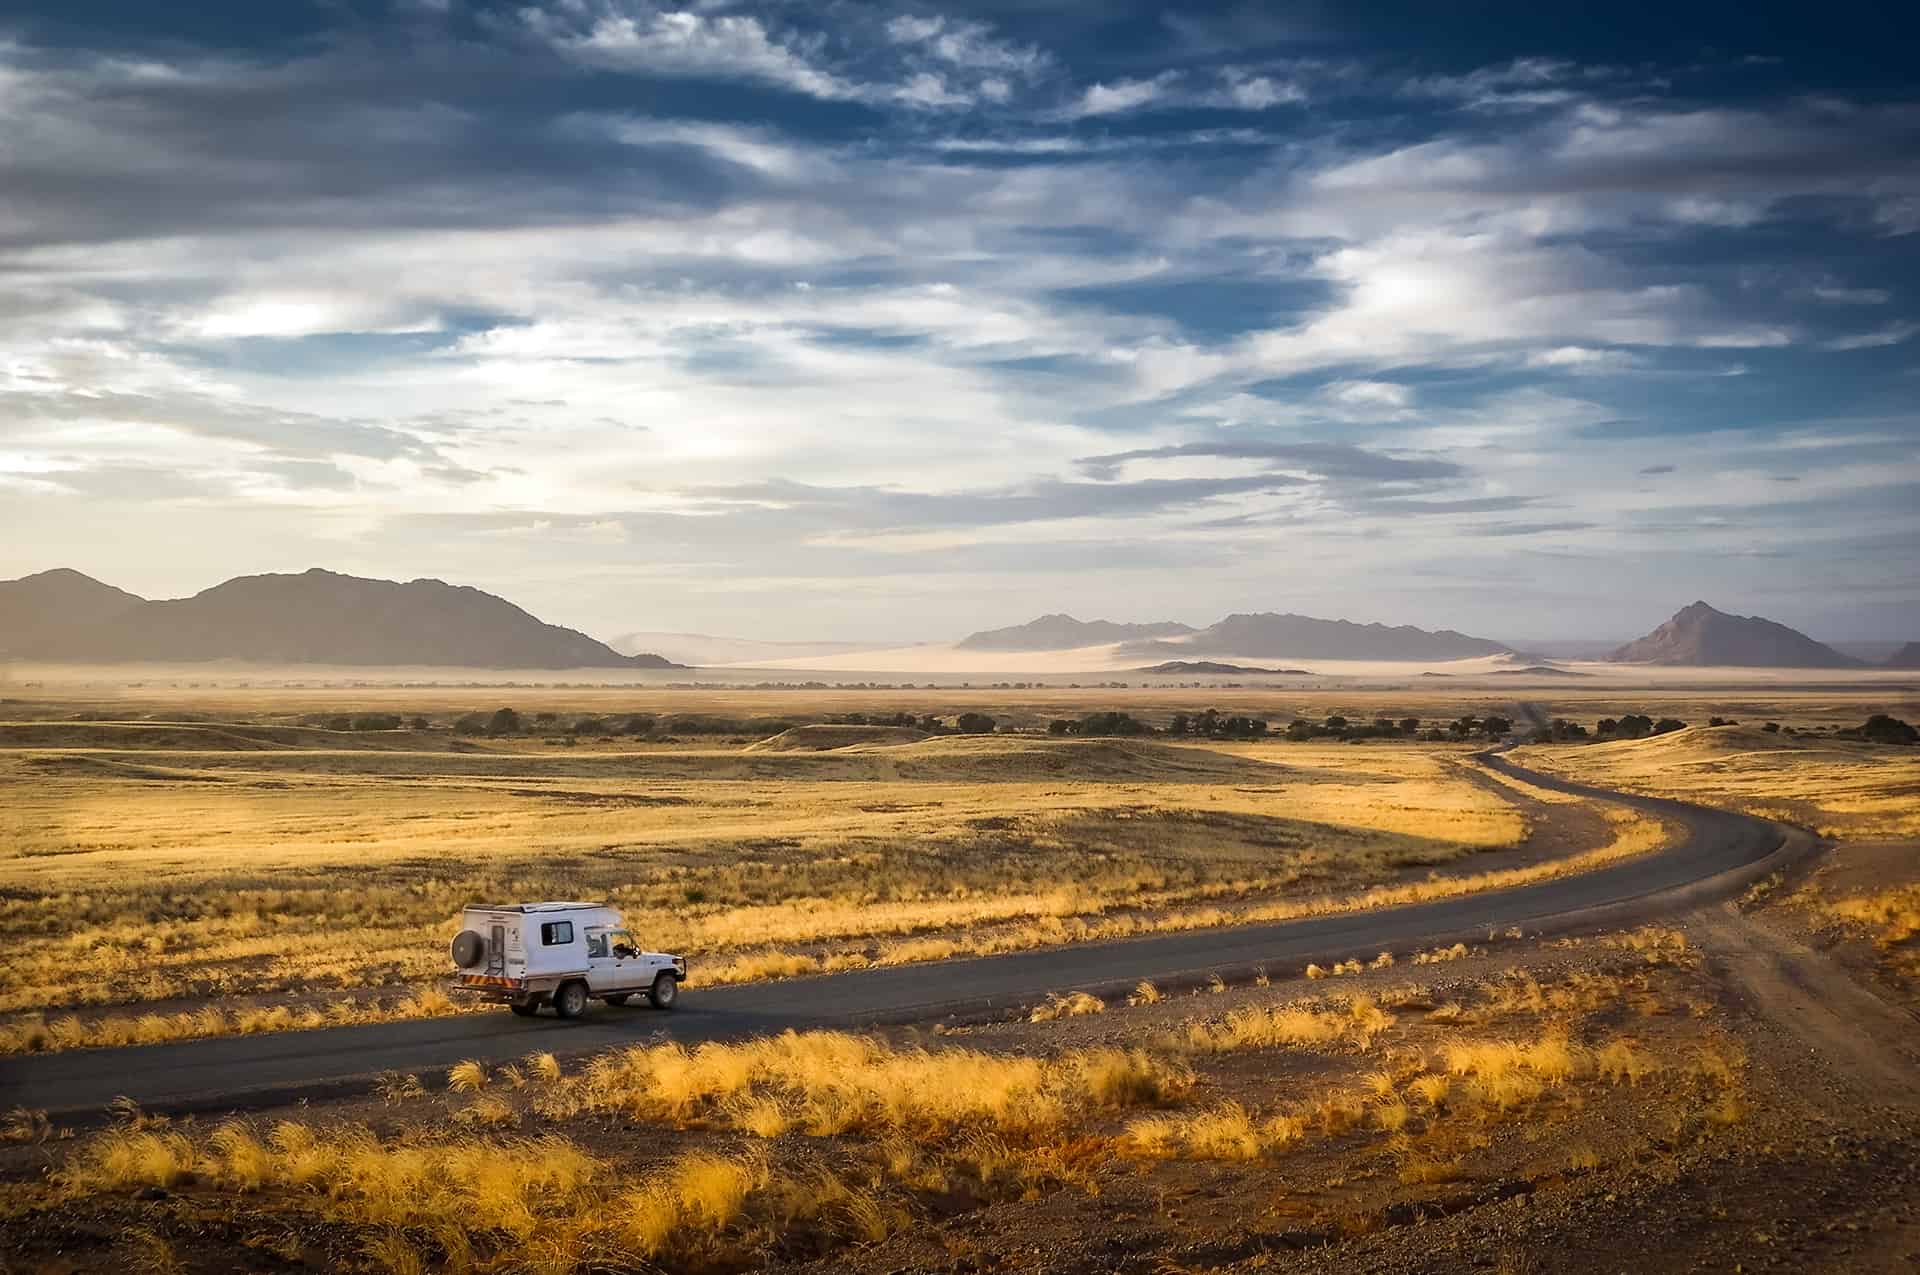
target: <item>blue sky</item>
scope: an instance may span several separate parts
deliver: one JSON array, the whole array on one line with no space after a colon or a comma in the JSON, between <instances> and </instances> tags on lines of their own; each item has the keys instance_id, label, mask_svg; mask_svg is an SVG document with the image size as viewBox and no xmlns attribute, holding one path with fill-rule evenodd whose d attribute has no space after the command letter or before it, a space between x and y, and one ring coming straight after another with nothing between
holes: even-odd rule
<instances>
[{"instance_id":1,"label":"blue sky","mask_svg":"<svg viewBox=\"0 0 1920 1275\"><path fill-rule=\"evenodd\" d=\"M632 0L156 6L77 0L0 22L0 575L68 565L153 597L190 593L237 573L310 567L471 582L598 635L650 628L793 638L936 639L1050 612L1206 623L1230 611L1288 610L1522 638L1632 636L1698 596L1838 639L1920 638L1920 94L1909 54L1920 34L1891 7L1399 5L651 5Z\"/></svg>"}]
</instances>

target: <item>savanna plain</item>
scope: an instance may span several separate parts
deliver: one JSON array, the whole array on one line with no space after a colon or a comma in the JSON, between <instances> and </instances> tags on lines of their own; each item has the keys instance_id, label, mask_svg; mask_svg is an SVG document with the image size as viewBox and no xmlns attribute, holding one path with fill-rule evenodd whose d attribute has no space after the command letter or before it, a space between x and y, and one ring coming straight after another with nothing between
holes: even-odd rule
<instances>
[{"instance_id":1,"label":"savanna plain","mask_svg":"<svg viewBox=\"0 0 1920 1275\"><path fill-rule=\"evenodd\" d=\"M287 1108L188 1117L125 1107L108 1119L15 1109L0 1135L0 1270L782 1271L1909 1269L1919 1257L1920 748L1859 733L1872 714L1920 719L1911 690L1769 686L1760 689L1496 688L733 690L549 688L13 689L0 714L0 1048L15 1056L464 1013L441 989L447 943L467 902L576 897L614 901L648 945L691 957L687 1013L706 987L1377 908L1523 884L1658 854L1684 831L1638 808L1509 779L1477 756L1513 734L1520 765L1590 785L1735 809L1812 830L1820 850L1723 904L1560 937L1492 931L1481 941L1100 990L869 1031L817 1030L688 1047L667 1037L597 1054L540 1051L511 1066L466 1063ZM1678 723L1656 734L1596 730L1631 714Z\"/></svg>"}]
</instances>

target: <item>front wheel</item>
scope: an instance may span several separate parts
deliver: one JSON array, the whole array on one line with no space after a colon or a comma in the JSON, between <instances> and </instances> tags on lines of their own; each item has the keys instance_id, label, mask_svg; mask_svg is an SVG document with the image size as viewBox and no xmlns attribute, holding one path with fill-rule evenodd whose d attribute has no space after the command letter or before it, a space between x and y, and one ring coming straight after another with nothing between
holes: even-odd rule
<instances>
[{"instance_id":1,"label":"front wheel","mask_svg":"<svg viewBox=\"0 0 1920 1275\"><path fill-rule=\"evenodd\" d=\"M672 1010L677 1000L678 980L671 974L663 973L657 976L648 994L650 1001L654 1008L664 1010Z\"/></svg>"},{"instance_id":2,"label":"front wheel","mask_svg":"<svg viewBox=\"0 0 1920 1275\"><path fill-rule=\"evenodd\" d=\"M572 1019L580 1017L586 1010L588 1001L588 990L585 984L580 982L569 982L558 989L554 997L554 1005L557 1015L563 1019Z\"/></svg>"}]
</instances>

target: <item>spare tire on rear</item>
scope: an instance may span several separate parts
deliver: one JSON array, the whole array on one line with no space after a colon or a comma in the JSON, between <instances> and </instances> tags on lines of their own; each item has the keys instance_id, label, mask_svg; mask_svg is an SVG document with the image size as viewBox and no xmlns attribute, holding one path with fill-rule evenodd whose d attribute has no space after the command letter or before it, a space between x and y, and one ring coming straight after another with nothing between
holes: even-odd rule
<instances>
[{"instance_id":1,"label":"spare tire on rear","mask_svg":"<svg viewBox=\"0 0 1920 1275\"><path fill-rule=\"evenodd\" d=\"M466 969L479 965L486 955L486 941L479 933L471 930L463 930L452 939L451 950L452 959L457 968Z\"/></svg>"}]
</instances>

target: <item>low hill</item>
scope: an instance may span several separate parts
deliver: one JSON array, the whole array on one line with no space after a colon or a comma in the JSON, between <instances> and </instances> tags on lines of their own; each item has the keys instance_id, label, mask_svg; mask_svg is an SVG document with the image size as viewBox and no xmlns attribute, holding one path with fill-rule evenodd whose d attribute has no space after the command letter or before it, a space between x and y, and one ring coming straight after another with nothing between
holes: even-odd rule
<instances>
[{"instance_id":1,"label":"low hill","mask_svg":"<svg viewBox=\"0 0 1920 1275\"><path fill-rule=\"evenodd\" d=\"M1175 660L1137 669L1132 671L1149 674L1204 674L1208 675L1225 674L1315 676L1310 670L1291 668L1270 668L1240 665L1211 661L1179 661Z\"/></svg>"},{"instance_id":2,"label":"low hill","mask_svg":"<svg viewBox=\"0 0 1920 1275\"><path fill-rule=\"evenodd\" d=\"M1544 665L1533 665L1524 668L1495 670L1489 675L1496 676L1523 676L1538 677L1585 678L1596 675Z\"/></svg>"},{"instance_id":3,"label":"low hill","mask_svg":"<svg viewBox=\"0 0 1920 1275\"><path fill-rule=\"evenodd\" d=\"M748 746L742 751L753 752L823 751L859 745L886 745L914 743L929 738L926 732L910 727L820 723L794 727Z\"/></svg>"},{"instance_id":4,"label":"low hill","mask_svg":"<svg viewBox=\"0 0 1920 1275\"><path fill-rule=\"evenodd\" d=\"M1145 656L1175 657L1186 654L1308 658L1365 661L1442 661L1512 653L1510 648L1501 643L1448 630L1430 631L1412 627L1322 619L1294 614L1259 613L1232 615L1177 642L1146 642L1128 648L1129 652Z\"/></svg>"},{"instance_id":5,"label":"low hill","mask_svg":"<svg viewBox=\"0 0 1920 1275\"><path fill-rule=\"evenodd\" d=\"M70 635L79 634L143 603L144 599L70 569L59 568L0 583L0 654L15 655L46 644L57 644Z\"/></svg>"},{"instance_id":6,"label":"low hill","mask_svg":"<svg viewBox=\"0 0 1920 1275\"><path fill-rule=\"evenodd\" d=\"M956 644L959 649L990 651L1026 651L1063 650L1119 642L1177 636L1195 632L1191 627L1177 622L1119 623L1105 620L1081 621L1069 615L1056 613L1042 616L1026 624L974 633Z\"/></svg>"},{"instance_id":7,"label":"low hill","mask_svg":"<svg viewBox=\"0 0 1920 1275\"><path fill-rule=\"evenodd\" d=\"M1920 669L1920 642L1908 642L1902 646L1883 662L1883 667L1898 669Z\"/></svg>"},{"instance_id":8,"label":"low hill","mask_svg":"<svg viewBox=\"0 0 1920 1275\"><path fill-rule=\"evenodd\" d=\"M1859 668L1862 663L1793 629L1758 616L1741 617L1721 612L1703 601L1694 602L1642 638L1616 649L1609 658L1614 661L1666 665L1802 668Z\"/></svg>"},{"instance_id":9,"label":"low hill","mask_svg":"<svg viewBox=\"0 0 1920 1275\"><path fill-rule=\"evenodd\" d=\"M297 575L270 574L235 578L187 599L139 602L84 626L73 625L18 652L33 658L77 663L246 661L263 663L501 668L678 668L656 654L625 656L580 632L544 623L506 600L478 590L430 579L396 582L344 575L315 568Z\"/></svg>"}]
</instances>

